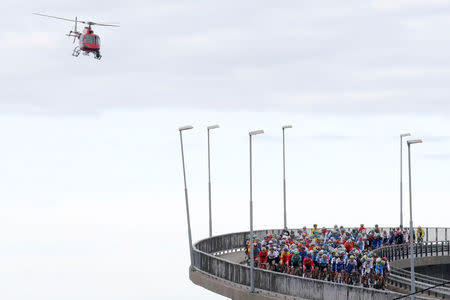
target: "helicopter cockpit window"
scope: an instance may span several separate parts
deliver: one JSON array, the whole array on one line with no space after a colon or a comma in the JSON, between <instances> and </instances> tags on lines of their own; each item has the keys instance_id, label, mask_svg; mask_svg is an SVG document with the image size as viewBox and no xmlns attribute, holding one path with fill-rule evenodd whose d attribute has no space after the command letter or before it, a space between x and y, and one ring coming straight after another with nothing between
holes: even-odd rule
<instances>
[{"instance_id":1,"label":"helicopter cockpit window","mask_svg":"<svg viewBox=\"0 0 450 300\"><path fill-rule=\"evenodd\" d=\"M84 38L84 43L94 44L98 44L96 42L96 36L88 35L87 34Z\"/></svg>"}]
</instances>

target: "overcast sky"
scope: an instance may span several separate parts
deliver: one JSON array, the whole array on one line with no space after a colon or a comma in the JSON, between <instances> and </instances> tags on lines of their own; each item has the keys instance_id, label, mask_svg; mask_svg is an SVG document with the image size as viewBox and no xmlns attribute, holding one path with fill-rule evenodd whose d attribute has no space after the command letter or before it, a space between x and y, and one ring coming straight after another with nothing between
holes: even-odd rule
<instances>
[{"instance_id":1,"label":"overcast sky","mask_svg":"<svg viewBox=\"0 0 450 300\"><path fill-rule=\"evenodd\" d=\"M288 226L298 227L315 223L326 225L399 225L399 133L408 131L425 140L423 145L413 145L414 222L423 226L448 226L450 151L450 72L449 1L430 0L326 1L284 1L282 5L267 1L109 1L1 0L0 5L0 87L0 153L3 159L0 175L0 263L1 299L180 299L221 299L188 281L188 249L178 127L190 123L196 128L184 134L194 241L204 238L208 233L207 198L206 126L217 123L222 126L212 134L214 234L248 230L248 131L263 128L267 133L254 139L254 178L255 228L282 227L281 126L289 123L295 127L287 131ZM120 22L121 28L93 27L102 39L102 60L71 55L74 46L66 35L73 25L68 22L34 16L31 12L102 22ZM404 200L408 201L406 161L404 173ZM405 223L409 222L409 206L405 204Z\"/></svg>"}]
</instances>

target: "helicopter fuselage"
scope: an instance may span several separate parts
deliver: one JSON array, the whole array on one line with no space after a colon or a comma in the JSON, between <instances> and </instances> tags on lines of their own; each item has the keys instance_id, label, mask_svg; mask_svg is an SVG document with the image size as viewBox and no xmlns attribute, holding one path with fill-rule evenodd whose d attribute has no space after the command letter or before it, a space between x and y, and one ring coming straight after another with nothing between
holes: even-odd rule
<instances>
[{"instance_id":1,"label":"helicopter fuselage","mask_svg":"<svg viewBox=\"0 0 450 300\"><path fill-rule=\"evenodd\" d=\"M83 33L79 35L79 44L80 50L90 52L96 52L100 50L100 38L98 35L94 34L94 31L87 27L83 30Z\"/></svg>"}]
</instances>

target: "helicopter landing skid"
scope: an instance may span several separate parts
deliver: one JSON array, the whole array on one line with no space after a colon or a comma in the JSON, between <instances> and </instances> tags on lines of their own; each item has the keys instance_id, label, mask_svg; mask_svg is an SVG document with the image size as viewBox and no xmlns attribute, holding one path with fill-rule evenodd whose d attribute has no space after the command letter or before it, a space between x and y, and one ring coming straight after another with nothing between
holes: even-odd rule
<instances>
[{"instance_id":1,"label":"helicopter landing skid","mask_svg":"<svg viewBox=\"0 0 450 300\"><path fill-rule=\"evenodd\" d=\"M75 47L73 51L72 56L77 57L78 57L81 51L78 45L77 47Z\"/></svg>"}]
</instances>

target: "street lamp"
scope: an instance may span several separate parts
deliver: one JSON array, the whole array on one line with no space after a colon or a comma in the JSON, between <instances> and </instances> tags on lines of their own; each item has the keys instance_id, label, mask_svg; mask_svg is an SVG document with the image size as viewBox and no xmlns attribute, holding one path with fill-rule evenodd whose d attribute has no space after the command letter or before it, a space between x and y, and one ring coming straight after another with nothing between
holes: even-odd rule
<instances>
[{"instance_id":1,"label":"street lamp","mask_svg":"<svg viewBox=\"0 0 450 300\"><path fill-rule=\"evenodd\" d=\"M209 236L212 237L212 217L211 198L211 185L210 166L210 130L214 129L219 128L219 125L213 125L207 127L208 153L208 183L209 203Z\"/></svg>"},{"instance_id":2,"label":"street lamp","mask_svg":"<svg viewBox=\"0 0 450 300\"><path fill-rule=\"evenodd\" d=\"M422 139L418 139L414 140L409 140L407 141L408 149L408 153L409 175L409 190L410 212L410 239L409 237L410 243L410 250L411 272L411 293L415 293L415 281L414 260L414 255L413 251L414 247L414 230L413 226L412 209L412 202L411 181L411 163L410 146L411 144L422 143ZM416 296L412 295L411 294L411 299L414 300Z\"/></svg>"},{"instance_id":3,"label":"street lamp","mask_svg":"<svg viewBox=\"0 0 450 300\"><path fill-rule=\"evenodd\" d=\"M188 196L186 180L185 164L184 157L183 142L182 135L182 131L187 130L193 129L193 127L189 125L187 125L179 128L180 138L181 149L182 159L183 172L184 182L185 191L186 211L187 217L188 233L189 247L191 262L191 266L193 265L194 261L193 257L192 242L191 230L190 221L189 207L188 200Z\"/></svg>"},{"instance_id":4,"label":"street lamp","mask_svg":"<svg viewBox=\"0 0 450 300\"><path fill-rule=\"evenodd\" d=\"M292 125L284 125L283 127L282 125L283 139L283 190L284 208L284 229L287 229L287 221L286 198L286 187L285 168L285 129L292 128Z\"/></svg>"},{"instance_id":5,"label":"street lamp","mask_svg":"<svg viewBox=\"0 0 450 300\"><path fill-rule=\"evenodd\" d=\"M402 133L404 134L400 134L400 226L403 226L403 199L402 201L403 196L402 179L402 157L403 159L402 152L402 141L403 137L409 136L412 134L408 133Z\"/></svg>"},{"instance_id":6,"label":"street lamp","mask_svg":"<svg viewBox=\"0 0 450 300\"><path fill-rule=\"evenodd\" d=\"M254 253L253 238L253 212L252 191L252 136L264 133L264 131L262 130L255 130L257 131L253 131L249 132L249 137L250 159L250 274L251 292L254 292L254 256L253 251Z\"/></svg>"}]
</instances>

